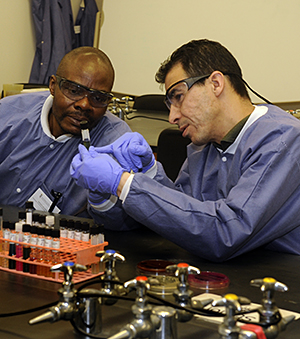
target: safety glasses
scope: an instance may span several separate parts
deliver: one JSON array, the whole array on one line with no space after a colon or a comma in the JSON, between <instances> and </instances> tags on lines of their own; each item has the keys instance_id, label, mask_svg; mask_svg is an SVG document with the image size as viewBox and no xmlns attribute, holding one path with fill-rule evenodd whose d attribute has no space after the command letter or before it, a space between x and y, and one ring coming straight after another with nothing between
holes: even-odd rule
<instances>
[{"instance_id":1,"label":"safety glasses","mask_svg":"<svg viewBox=\"0 0 300 339\"><path fill-rule=\"evenodd\" d=\"M209 74L205 75L196 77L192 77L185 79L179 81L174 84L167 90L165 98L165 103L169 110L170 110L171 106L172 105L179 108L181 105L184 99L186 94L194 84L209 77L211 75Z\"/></svg>"},{"instance_id":2,"label":"safety glasses","mask_svg":"<svg viewBox=\"0 0 300 339\"><path fill-rule=\"evenodd\" d=\"M74 101L78 101L86 97L88 98L91 105L96 108L107 107L113 97L114 94L103 91L94 90L62 77L55 75L58 82L58 85L62 93L68 98Z\"/></svg>"}]
</instances>

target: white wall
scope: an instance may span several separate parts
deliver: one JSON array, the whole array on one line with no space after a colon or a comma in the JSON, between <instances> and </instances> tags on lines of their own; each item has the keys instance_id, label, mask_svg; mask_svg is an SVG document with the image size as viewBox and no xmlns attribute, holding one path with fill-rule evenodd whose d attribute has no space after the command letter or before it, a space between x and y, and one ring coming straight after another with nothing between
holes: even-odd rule
<instances>
[{"instance_id":1,"label":"white wall","mask_svg":"<svg viewBox=\"0 0 300 339\"><path fill-rule=\"evenodd\" d=\"M100 37L100 47L111 57L116 69L116 79L114 90L138 95L145 93L161 93L159 86L154 80L154 76L161 62L176 48L192 39L207 38L219 41L227 47L237 58L244 72L244 77L254 89L273 101L300 101L300 95L300 22L300 0L216 0L212 1L204 0L103 0L103 18ZM31 17L31 0L0 0L0 28L1 33L0 56L0 90L3 83L24 82L28 81L35 50L35 35ZM71 0L75 16L81 0ZM97 5L101 8L102 0L97 0Z\"/></svg>"},{"instance_id":2,"label":"white wall","mask_svg":"<svg viewBox=\"0 0 300 339\"><path fill-rule=\"evenodd\" d=\"M125 0L103 0L103 7L104 15L100 38L100 47L110 56L116 69L116 79L114 90L138 95L145 93L162 93L154 79L154 76L162 61L164 61L173 50L192 39L206 38L218 41L227 47L238 60L242 68L245 80L258 92L273 101L300 101L300 95L300 0L216 0L212 1L204 0ZM254 97L256 102L260 101Z\"/></svg>"}]
</instances>

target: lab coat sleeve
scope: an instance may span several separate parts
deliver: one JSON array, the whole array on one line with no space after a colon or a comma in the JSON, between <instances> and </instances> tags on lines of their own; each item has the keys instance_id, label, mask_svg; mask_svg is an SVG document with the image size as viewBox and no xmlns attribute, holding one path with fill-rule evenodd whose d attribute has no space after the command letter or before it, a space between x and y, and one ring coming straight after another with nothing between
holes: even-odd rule
<instances>
[{"instance_id":1,"label":"lab coat sleeve","mask_svg":"<svg viewBox=\"0 0 300 339\"><path fill-rule=\"evenodd\" d=\"M122 206L122 203L119 199L114 206L110 209L104 212L101 212L95 209L89 204L88 209L89 213L97 224L101 224L107 229L121 231L126 231L138 228L140 227L140 224L126 213Z\"/></svg>"},{"instance_id":2,"label":"lab coat sleeve","mask_svg":"<svg viewBox=\"0 0 300 339\"><path fill-rule=\"evenodd\" d=\"M177 189L166 186L159 182L147 178L142 174L136 174L132 182L130 191L123 205L125 211L139 222L191 252L201 257L214 261L223 261L269 243L287 234L299 226L300 214L298 206L299 197L300 169L299 162L300 156L297 145L296 138L289 147L285 140L278 143L269 134L270 140L263 145L259 145L257 151L249 150L236 156L239 160L239 167L233 165L230 174L225 180L224 187L229 187L223 198L215 199L202 199L201 195L195 198L195 193L189 183L191 170L187 161L180 175L184 178L182 186L179 179ZM201 188L202 192L215 189L209 184L209 175L207 175L207 189ZM218 169L222 177L222 167ZM199 163L197 172L201 172ZM256 144L263 143L259 139ZM206 179L206 173L201 177ZM257 135L252 136L257 139Z\"/></svg>"},{"instance_id":3,"label":"lab coat sleeve","mask_svg":"<svg viewBox=\"0 0 300 339\"><path fill-rule=\"evenodd\" d=\"M103 224L105 228L112 230L125 231L131 230L140 227L140 224L133 218L128 215L123 208L121 199L120 201L118 198L115 204L109 203L110 207L108 208L104 207L103 209L101 205L95 207L89 203L88 209L89 213L98 224ZM155 176L155 180L158 180L171 187L175 188L174 184L166 175L161 164L157 161L157 173ZM115 199L111 199L112 201Z\"/></svg>"}]
</instances>

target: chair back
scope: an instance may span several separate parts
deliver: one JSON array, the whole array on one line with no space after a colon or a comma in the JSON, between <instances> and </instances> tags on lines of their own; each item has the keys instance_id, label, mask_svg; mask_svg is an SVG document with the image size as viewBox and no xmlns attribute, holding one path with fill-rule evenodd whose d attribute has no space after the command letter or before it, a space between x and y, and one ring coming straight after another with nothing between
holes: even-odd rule
<instances>
[{"instance_id":1,"label":"chair back","mask_svg":"<svg viewBox=\"0 0 300 339\"><path fill-rule=\"evenodd\" d=\"M165 104L164 101L165 96L162 94L146 94L139 96L135 97L135 100L133 105L133 109L139 110L162 111L168 111L168 109Z\"/></svg>"},{"instance_id":2,"label":"chair back","mask_svg":"<svg viewBox=\"0 0 300 339\"><path fill-rule=\"evenodd\" d=\"M161 132L158 139L157 150L157 160L162 164L167 175L171 180L175 181L178 175L180 169L187 156L187 145L191 142L189 138L184 138L179 130L171 128L167 128Z\"/></svg>"}]
</instances>

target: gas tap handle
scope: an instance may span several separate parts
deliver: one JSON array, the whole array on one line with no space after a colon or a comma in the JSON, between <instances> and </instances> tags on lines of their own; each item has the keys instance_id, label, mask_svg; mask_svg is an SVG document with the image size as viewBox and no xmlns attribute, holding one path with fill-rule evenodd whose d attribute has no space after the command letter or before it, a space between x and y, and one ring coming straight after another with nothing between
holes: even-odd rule
<instances>
[{"instance_id":1,"label":"gas tap handle","mask_svg":"<svg viewBox=\"0 0 300 339\"><path fill-rule=\"evenodd\" d=\"M129 101L133 101L133 98L129 96L126 96L122 97L122 100L126 101L125 102L125 107L128 108L129 108Z\"/></svg>"},{"instance_id":2,"label":"gas tap handle","mask_svg":"<svg viewBox=\"0 0 300 339\"><path fill-rule=\"evenodd\" d=\"M114 250L108 250L104 251L98 251L96 254L97 257L100 257L100 262L117 261L125 262L126 261L125 257L116 251Z\"/></svg>"},{"instance_id":3,"label":"gas tap handle","mask_svg":"<svg viewBox=\"0 0 300 339\"><path fill-rule=\"evenodd\" d=\"M127 95L127 96L122 97L122 100L126 101L124 102L127 103L130 101L133 101L133 98Z\"/></svg>"},{"instance_id":4,"label":"gas tap handle","mask_svg":"<svg viewBox=\"0 0 300 339\"><path fill-rule=\"evenodd\" d=\"M70 269L74 272L75 271L86 271L87 269L88 268L84 265L79 264L75 264L74 262L67 261L62 264L58 264L53 266L50 268L51 272L64 272L69 269Z\"/></svg>"},{"instance_id":5,"label":"gas tap handle","mask_svg":"<svg viewBox=\"0 0 300 339\"><path fill-rule=\"evenodd\" d=\"M87 267L83 265L77 264L76 264L73 262L67 261L62 264L58 264L53 266L50 268L51 272L63 272L64 274L64 281L70 283L72 280L74 271L86 271L87 269Z\"/></svg>"},{"instance_id":6,"label":"gas tap handle","mask_svg":"<svg viewBox=\"0 0 300 339\"><path fill-rule=\"evenodd\" d=\"M115 97L112 98L112 103L115 107L117 104L120 100L119 98Z\"/></svg>"},{"instance_id":7,"label":"gas tap handle","mask_svg":"<svg viewBox=\"0 0 300 339\"><path fill-rule=\"evenodd\" d=\"M251 303L251 302L248 298L242 297L238 297L237 295L233 294L226 294L222 299L216 300L212 302L212 306L224 306L227 308L229 308L236 311L241 311L241 305L247 305Z\"/></svg>"},{"instance_id":8,"label":"gas tap handle","mask_svg":"<svg viewBox=\"0 0 300 339\"><path fill-rule=\"evenodd\" d=\"M136 290L138 297L143 298L145 297L147 292L150 288L150 284L147 277L145 276L137 276L136 278L128 281L124 283L124 287L130 289L136 289Z\"/></svg>"},{"instance_id":9,"label":"gas tap handle","mask_svg":"<svg viewBox=\"0 0 300 339\"><path fill-rule=\"evenodd\" d=\"M269 277L266 277L262 279L257 279L251 280L250 285L254 287L258 287L264 292L269 291L273 291L284 292L288 291L288 287L284 284L277 281L273 278Z\"/></svg>"},{"instance_id":10,"label":"gas tap handle","mask_svg":"<svg viewBox=\"0 0 300 339\"><path fill-rule=\"evenodd\" d=\"M179 278L181 282L186 282L188 277L188 274L200 274L201 271L197 267L191 266L186 263L180 263L176 265L170 265L166 267L166 271L169 272L174 272L175 276Z\"/></svg>"}]
</instances>

